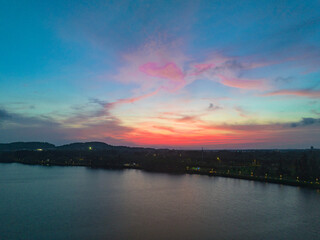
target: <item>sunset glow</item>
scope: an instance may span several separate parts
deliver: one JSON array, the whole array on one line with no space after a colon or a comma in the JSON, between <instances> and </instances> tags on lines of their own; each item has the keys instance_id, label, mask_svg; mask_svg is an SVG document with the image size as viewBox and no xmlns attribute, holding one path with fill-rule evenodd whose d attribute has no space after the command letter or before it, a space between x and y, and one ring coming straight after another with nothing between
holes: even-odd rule
<instances>
[{"instance_id":1,"label":"sunset glow","mask_svg":"<svg viewBox=\"0 0 320 240\"><path fill-rule=\"evenodd\" d=\"M8 1L3 3L0 12L1 31L0 46L0 142L22 141L48 141L59 144L75 141L101 141L115 145L144 146L195 149L203 147L210 149L231 148L302 148L311 146L320 147L320 22L319 13L320 3L316 1L292 1L291 7L287 4L284 10L278 1L253 1L250 6L239 2L232 7L228 1L221 1L218 5L211 1L158 1L148 7L144 1L115 1L107 4L100 0L95 5L77 0L73 5L61 2L53 7L51 1L31 4L26 9Z\"/></svg>"}]
</instances>

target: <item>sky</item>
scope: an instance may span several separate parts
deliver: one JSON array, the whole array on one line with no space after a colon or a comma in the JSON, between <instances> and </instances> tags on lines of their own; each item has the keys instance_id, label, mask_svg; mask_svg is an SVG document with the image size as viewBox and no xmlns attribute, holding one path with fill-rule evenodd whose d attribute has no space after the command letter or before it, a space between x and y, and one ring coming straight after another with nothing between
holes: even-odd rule
<instances>
[{"instance_id":1,"label":"sky","mask_svg":"<svg viewBox=\"0 0 320 240\"><path fill-rule=\"evenodd\" d=\"M316 0L277 0L243 1L217 0L101 1L48 1L0 0L0 143L19 141L47 141L58 145L73 142L100 141L115 145L184 149L240 149L299 148L320 147L320 1Z\"/></svg>"}]
</instances>

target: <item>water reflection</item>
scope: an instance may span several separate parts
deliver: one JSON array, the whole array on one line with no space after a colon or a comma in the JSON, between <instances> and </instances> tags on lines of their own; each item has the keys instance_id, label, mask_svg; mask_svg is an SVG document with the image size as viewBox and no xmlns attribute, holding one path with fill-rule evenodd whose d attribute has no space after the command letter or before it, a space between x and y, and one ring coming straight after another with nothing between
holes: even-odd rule
<instances>
[{"instance_id":1,"label":"water reflection","mask_svg":"<svg viewBox=\"0 0 320 240\"><path fill-rule=\"evenodd\" d=\"M189 239L317 239L319 232L318 220L320 216L320 193L313 190L281 185L228 178L193 175L177 175L157 173L152 173L136 170L112 170L94 169L79 167L54 167L32 166L13 164L0 164L0 219L2 223L0 227L1 239Z\"/></svg>"}]
</instances>

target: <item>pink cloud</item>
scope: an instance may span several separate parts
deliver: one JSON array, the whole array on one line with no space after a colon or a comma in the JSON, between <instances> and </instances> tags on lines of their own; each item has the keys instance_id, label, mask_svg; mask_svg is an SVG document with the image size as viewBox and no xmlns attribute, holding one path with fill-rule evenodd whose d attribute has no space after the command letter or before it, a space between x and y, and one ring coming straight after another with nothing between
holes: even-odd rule
<instances>
[{"instance_id":1,"label":"pink cloud","mask_svg":"<svg viewBox=\"0 0 320 240\"><path fill-rule=\"evenodd\" d=\"M195 69L196 69L194 73L190 73L190 76L194 75L195 76L199 75L216 66L214 65L216 64L200 63L202 64L198 64L194 65Z\"/></svg>"},{"instance_id":2,"label":"pink cloud","mask_svg":"<svg viewBox=\"0 0 320 240\"><path fill-rule=\"evenodd\" d=\"M169 92L174 92L199 79L206 79L219 82L226 86L242 89L267 89L265 79L257 79L255 80L238 78L241 69L250 69L270 65L270 63L249 62L243 62L235 57L230 57L219 54L215 54L204 61L190 64L190 59L186 56L175 46L158 44L159 43L151 43L143 46L138 51L122 56L125 62L119 70L117 75L112 77L114 80L130 84L133 83L139 85L138 92L144 92L160 88Z\"/></svg>"},{"instance_id":3,"label":"pink cloud","mask_svg":"<svg viewBox=\"0 0 320 240\"><path fill-rule=\"evenodd\" d=\"M304 97L315 98L320 98L320 90L281 90L277 91L271 92L264 94L264 96L274 96L279 95L296 96Z\"/></svg>"},{"instance_id":4,"label":"pink cloud","mask_svg":"<svg viewBox=\"0 0 320 240\"><path fill-rule=\"evenodd\" d=\"M106 104L106 108L109 109L117 106L123 104L129 103L133 103L144 99L155 95L160 91L160 88L152 92L142 95L136 97L120 99L114 102L113 102Z\"/></svg>"},{"instance_id":5,"label":"pink cloud","mask_svg":"<svg viewBox=\"0 0 320 240\"><path fill-rule=\"evenodd\" d=\"M212 57L211 57L209 61L201 62L194 65L191 65L191 69L187 70L186 79L188 84L200 78L219 82L224 85L230 87L242 89L261 89L265 90L269 88L269 86L266 82L266 79L246 79L237 77L242 71L267 66L276 63L264 62L250 62L242 61L235 57L231 57L223 56L218 54Z\"/></svg>"},{"instance_id":6,"label":"pink cloud","mask_svg":"<svg viewBox=\"0 0 320 240\"><path fill-rule=\"evenodd\" d=\"M182 71L175 63L171 62L168 63L163 66L161 66L157 63L153 62L149 62L145 64L140 66L139 69L142 72L150 76L160 78L166 79L170 81L173 88L173 89L162 87L170 90L176 90L184 86L185 84L184 75Z\"/></svg>"},{"instance_id":7,"label":"pink cloud","mask_svg":"<svg viewBox=\"0 0 320 240\"><path fill-rule=\"evenodd\" d=\"M266 88L266 85L263 79L255 80L238 78L234 77L228 77L221 75L217 75L220 79L220 83L226 86L243 89L260 89L262 90Z\"/></svg>"},{"instance_id":8,"label":"pink cloud","mask_svg":"<svg viewBox=\"0 0 320 240\"><path fill-rule=\"evenodd\" d=\"M249 113L249 112L242 108L243 107L237 106L233 108L236 110L236 111L240 116L245 118L248 117Z\"/></svg>"},{"instance_id":9,"label":"pink cloud","mask_svg":"<svg viewBox=\"0 0 320 240\"><path fill-rule=\"evenodd\" d=\"M203 71L211 68L215 66L215 64L208 64L204 63L202 64L196 64L194 67L200 71Z\"/></svg>"},{"instance_id":10,"label":"pink cloud","mask_svg":"<svg viewBox=\"0 0 320 240\"><path fill-rule=\"evenodd\" d=\"M185 77L182 66L189 60L180 50L176 44L163 44L156 42L150 42L137 49L137 51L126 54L122 56L123 63L121 65L117 70L116 74L109 76L104 76L104 79L111 80L127 84L133 84L137 86L136 92L145 92L160 88L167 91L172 92L182 88L186 85L185 81Z\"/></svg>"}]
</instances>

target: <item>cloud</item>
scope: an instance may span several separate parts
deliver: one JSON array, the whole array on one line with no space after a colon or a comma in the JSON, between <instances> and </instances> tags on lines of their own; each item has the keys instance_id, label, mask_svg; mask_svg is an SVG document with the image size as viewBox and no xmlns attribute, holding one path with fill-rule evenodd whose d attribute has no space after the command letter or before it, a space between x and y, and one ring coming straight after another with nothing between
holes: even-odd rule
<instances>
[{"instance_id":1,"label":"cloud","mask_svg":"<svg viewBox=\"0 0 320 240\"><path fill-rule=\"evenodd\" d=\"M157 119L166 120L167 120L171 123L193 123L191 124L199 123L203 123L202 119L201 121L201 116L207 115L207 113L203 113L195 115L179 114L181 113L171 112L162 112L158 117L157 115Z\"/></svg>"},{"instance_id":2,"label":"cloud","mask_svg":"<svg viewBox=\"0 0 320 240\"><path fill-rule=\"evenodd\" d=\"M118 103L131 103L140 100L158 93L160 89L165 92L174 93L197 80L206 79L217 82L229 87L241 89L256 90L266 90L268 87L266 79L249 79L238 76L243 75L243 71L250 69L261 67L271 64L264 62L242 62L237 58L224 56L220 54L215 54L206 60L194 62L191 58L182 53L175 44L162 44L155 42L151 42L146 44L134 52L123 56L123 64L118 70L117 74L110 76L113 80L124 83L137 85L136 93L140 93L141 97L135 97L124 99L119 99ZM154 93L144 95L143 93L149 91ZM116 103L110 105L117 105Z\"/></svg>"},{"instance_id":3,"label":"cloud","mask_svg":"<svg viewBox=\"0 0 320 240\"><path fill-rule=\"evenodd\" d=\"M11 117L11 116L6 110L2 109L0 109L0 121L2 121L6 119L10 119Z\"/></svg>"},{"instance_id":4,"label":"cloud","mask_svg":"<svg viewBox=\"0 0 320 240\"><path fill-rule=\"evenodd\" d=\"M226 71L234 71L246 69L251 68L254 66L250 64L251 65L241 63L239 60L235 59L228 59L224 62L223 62L215 67L215 71L217 72Z\"/></svg>"},{"instance_id":5,"label":"cloud","mask_svg":"<svg viewBox=\"0 0 320 240\"><path fill-rule=\"evenodd\" d=\"M258 148L256 147L266 148L293 147L293 148L311 145L319 141L319 135L315 133L315 122L309 119L301 119L301 124L296 127L292 127L290 123L276 123L259 124L255 123L245 124L220 124L216 125L203 122L194 122L192 129L188 124L188 132L173 124L168 126L157 125L157 129L165 130L164 132L160 132L147 128L136 128L127 135L127 139L137 145L164 147L182 147L188 148L207 147L212 149L231 148Z\"/></svg>"},{"instance_id":6,"label":"cloud","mask_svg":"<svg viewBox=\"0 0 320 240\"><path fill-rule=\"evenodd\" d=\"M178 122L182 122L193 123L198 122L200 121L198 117L199 116L183 116L175 120Z\"/></svg>"},{"instance_id":7,"label":"cloud","mask_svg":"<svg viewBox=\"0 0 320 240\"><path fill-rule=\"evenodd\" d=\"M222 109L222 107L215 105L212 103L210 103L208 109L209 111L213 111L217 110Z\"/></svg>"},{"instance_id":8,"label":"cloud","mask_svg":"<svg viewBox=\"0 0 320 240\"><path fill-rule=\"evenodd\" d=\"M170 127L162 126L154 125L153 128L154 128L167 131L172 133L176 133L176 130L174 128Z\"/></svg>"},{"instance_id":9,"label":"cloud","mask_svg":"<svg viewBox=\"0 0 320 240\"><path fill-rule=\"evenodd\" d=\"M0 109L0 121L4 122L5 124L4 129L8 124L13 125L16 127L21 126L33 126L37 125L54 126L58 125L60 124L55 121L51 117L42 115L38 116L30 116L17 113L10 112L4 109Z\"/></svg>"},{"instance_id":10,"label":"cloud","mask_svg":"<svg viewBox=\"0 0 320 240\"><path fill-rule=\"evenodd\" d=\"M131 129L133 128L123 126L120 124L122 124L120 120L113 118L115 119L112 119L106 120L100 123L86 123L81 126L82 127L74 128L67 128L64 130L68 133L68 138L74 139L89 140L102 140L106 138L110 138L125 141L125 138L126 134L133 130Z\"/></svg>"},{"instance_id":11,"label":"cloud","mask_svg":"<svg viewBox=\"0 0 320 240\"><path fill-rule=\"evenodd\" d=\"M60 143L83 140L90 141L94 140L105 141L111 144L129 144L124 137L133 129L131 127L123 126L121 120L114 116L105 108L104 101L97 99L90 99L90 103L95 103L99 105L99 109L93 110L87 110L87 107L77 109L77 111L70 116L67 116L57 119L45 115L39 116L29 116L22 114L10 112L4 109L0 109L0 128L1 130L0 141L4 142L17 141L17 139L20 141L52 141L55 143Z\"/></svg>"},{"instance_id":12,"label":"cloud","mask_svg":"<svg viewBox=\"0 0 320 240\"><path fill-rule=\"evenodd\" d=\"M286 90L281 90L270 92L262 95L265 96L275 96L279 95L288 96L308 97L309 98L320 98L320 90L307 90L309 89L303 90L292 90L284 89Z\"/></svg>"},{"instance_id":13,"label":"cloud","mask_svg":"<svg viewBox=\"0 0 320 240\"><path fill-rule=\"evenodd\" d=\"M168 90L175 90L180 88L184 86L185 84L184 75L182 71L176 64L171 62L167 63L163 66L159 66L158 64L153 62L149 62L139 67L139 70L144 73L151 76L161 78L168 79L170 82L170 86L172 86L172 89L169 88Z\"/></svg>"},{"instance_id":14,"label":"cloud","mask_svg":"<svg viewBox=\"0 0 320 240\"><path fill-rule=\"evenodd\" d=\"M298 122L291 123L290 126L294 128L300 126L306 126L310 125L319 124L320 122L320 118L302 118L302 120Z\"/></svg>"},{"instance_id":15,"label":"cloud","mask_svg":"<svg viewBox=\"0 0 320 240\"><path fill-rule=\"evenodd\" d=\"M156 89L160 87L170 88L170 84L180 84L184 82L183 65L189 60L178 48L175 43L168 44L164 44L152 41L142 46L135 51L122 56L122 66L117 69L117 73L110 78L119 82L131 84L138 84L143 91L151 89Z\"/></svg>"},{"instance_id":16,"label":"cloud","mask_svg":"<svg viewBox=\"0 0 320 240\"><path fill-rule=\"evenodd\" d=\"M293 81L294 78L292 77L279 77L275 78L275 81L278 82L288 83Z\"/></svg>"},{"instance_id":17,"label":"cloud","mask_svg":"<svg viewBox=\"0 0 320 240\"><path fill-rule=\"evenodd\" d=\"M0 129L1 130L0 139L1 142L20 141L49 141L54 140L63 139L65 135L65 132L61 131L61 124L48 116L30 116L12 112L10 112L4 109L1 109L0 112Z\"/></svg>"},{"instance_id":18,"label":"cloud","mask_svg":"<svg viewBox=\"0 0 320 240\"><path fill-rule=\"evenodd\" d=\"M234 108L238 114L242 117L246 117L244 118L248 117L249 113L248 111L239 106L238 106L234 107Z\"/></svg>"},{"instance_id":19,"label":"cloud","mask_svg":"<svg viewBox=\"0 0 320 240\"><path fill-rule=\"evenodd\" d=\"M193 73L190 73L191 77L192 75L196 76L200 75L205 72L215 67L215 64L211 63L198 63L200 64L196 64L193 66L195 69Z\"/></svg>"},{"instance_id":20,"label":"cloud","mask_svg":"<svg viewBox=\"0 0 320 240\"><path fill-rule=\"evenodd\" d=\"M94 103L104 107L108 102L104 101L100 99L94 98L89 98L89 102L92 103Z\"/></svg>"},{"instance_id":21,"label":"cloud","mask_svg":"<svg viewBox=\"0 0 320 240\"><path fill-rule=\"evenodd\" d=\"M154 96L162 89L160 88L152 92L135 97L119 99L116 101L104 104L105 109L108 111L122 104L133 103L144 99L149 97Z\"/></svg>"},{"instance_id":22,"label":"cloud","mask_svg":"<svg viewBox=\"0 0 320 240\"><path fill-rule=\"evenodd\" d=\"M312 110L311 111L311 112L317 115L320 115L320 111L318 111L314 109Z\"/></svg>"},{"instance_id":23,"label":"cloud","mask_svg":"<svg viewBox=\"0 0 320 240\"><path fill-rule=\"evenodd\" d=\"M44 116L37 118L24 116L20 114L12 113L5 110L0 110L1 116L12 116L6 120L6 124L1 129L1 136L0 141L5 142L14 141L18 138L23 141L53 141L53 143L63 143L73 141L104 141L111 144L117 145L142 146L167 146L176 147L207 146L211 148L216 148L227 147L236 148L240 146L246 146L251 142L256 148L260 143L263 148L271 145L276 146L280 144L285 139L287 146L301 146L301 143L306 144L310 144L318 139L317 135L313 129L318 127L320 123L320 118L303 118L299 121L293 122L259 124L255 123L241 124L214 124L201 120L199 115L186 115L169 112L163 114L168 117L162 118L165 122L160 122L156 124L152 121L145 124L129 127L123 125L121 120L109 113L102 114L105 108L101 105L104 101L97 99L92 101L97 103L100 107L102 112L99 113L99 109L95 112L79 110L79 114L61 121L54 120L49 117ZM245 110L237 107L240 112ZM212 104L211 107L216 107Z\"/></svg>"},{"instance_id":24,"label":"cloud","mask_svg":"<svg viewBox=\"0 0 320 240\"><path fill-rule=\"evenodd\" d=\"M185 77L188 83L192 82L199 79L207 79L213 81L218 82L223 85L234 88L253 90L251 89L261 90L265 90L269 88L269 86L266 79L248 79L241 77L245 71L252 69L266 66L275 63L267 62L247 62L244 60L240 61L240 59L233 57L222 56L221 54L216 54L212 56L211 55L210 60L189 65L189 69L186 70Z\"/></svg>"},{"instance_id":25,"label":"cloud","mask_svg":"<svg viewBox=\"0 0 320 240\"><path fill-rule=\"evenodd\" d=\"M266 84L265 84L263 79L256 80L246 79L231 77L227 77L222 75L218 75L218 76L221 80L220 83L226 86L243 89L256 89L265 90Z\"/></svg>"}]
</instances>

